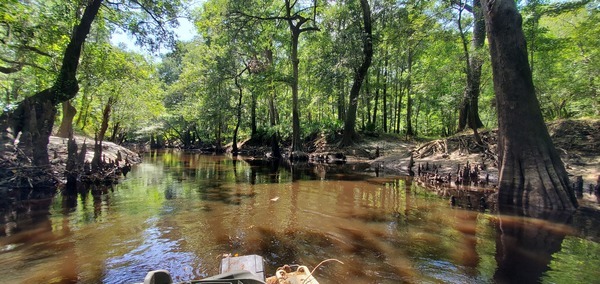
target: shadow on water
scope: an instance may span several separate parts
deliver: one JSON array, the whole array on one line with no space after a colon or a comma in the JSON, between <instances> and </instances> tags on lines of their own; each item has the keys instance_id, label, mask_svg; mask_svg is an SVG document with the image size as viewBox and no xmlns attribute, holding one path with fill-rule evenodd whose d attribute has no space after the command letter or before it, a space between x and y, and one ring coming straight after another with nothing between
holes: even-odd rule
<instances>
[{"instance_id":1,"label":"shadow on water","mask_svg":"<svg viewBox=\"0 0 600 284\"><path fill-rule=\"evenodd\" d=\"M75 242L70 238L74 236L69 218L63 218L61 223L55 223L50 219L52 207L59 201L60 206L59 211L63 216L67 217L78 210L88 211L88 221L92 222L100 217L106 209L109 203L108 192L112 188L105 186L77 184L75 194L67 194L64 190L62 194L52 195L42 198L38 195L38 199L18 200L5 204L1 207L0 238L0 253L18 255L12 262L8 263L0 259L0 265L5 269L25 267L40 265L46 260L50 263L59 263L55 268L35 271L30 271L18 282L25 283L42 283L46 282L59 283L80 283L80 277ZM91 195L93 208L87 208ZM5 277L2 281L12 282L10 277Z\"/></svg>"}]
</instances>

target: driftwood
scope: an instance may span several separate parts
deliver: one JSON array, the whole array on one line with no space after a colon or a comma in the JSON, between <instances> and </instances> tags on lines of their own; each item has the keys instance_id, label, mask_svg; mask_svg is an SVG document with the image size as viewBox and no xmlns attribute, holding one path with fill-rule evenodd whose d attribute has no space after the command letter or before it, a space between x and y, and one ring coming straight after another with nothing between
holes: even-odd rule
<instances>
[{"instance_id":1,"label":"driftwood","mask_svg":"<svg viewBox=\"0 0 600 284\"><path fill-rule=\"evenodd\" d=\"M483 131L479 134L483 144L478 143L472 135L460 135L444 139L436 140L428 142L420 146L413 151L414 158L421 159L435 155L439 155L446 156L454 152L458 152L458 154L467 154L480 153L496 162L497 158L495 154L496 144L495 131Z\"/></svg>"}]
</instances>

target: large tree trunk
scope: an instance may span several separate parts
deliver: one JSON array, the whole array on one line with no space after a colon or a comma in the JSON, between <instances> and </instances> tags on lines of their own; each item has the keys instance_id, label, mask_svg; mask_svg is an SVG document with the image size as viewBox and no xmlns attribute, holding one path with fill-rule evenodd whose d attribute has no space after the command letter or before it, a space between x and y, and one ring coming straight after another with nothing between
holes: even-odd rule
<instances>
[{"instance_id":1,"label":"large tree trunk","mask_svg":"<svg viewBox=\"0 0 600 284\"><path fill-rule=\"evenodd\" d=\"M288 23L291 35L291 51L292 71L293 73L291 85L292 93L292 122L293 126L292 141L292 146L290 158L303 160L308 159L308 155L303 152L303 148L301 142L300 115L299 109L298 94L299 68L298 47L299 41L299 37L302 32L319 30L315 27L307 27L303 28L301 27L311 19L300 16L294 11L294 7L297 3L297 1L285 0L286 17L285 18ZM316 5L315 8L314 12L316 14Z\"/></svg>"},{"instance_id":2,"label":"large tree trunk","mask_svg":"<svg viewBox=\"0 0 600 284\"><path fill-rule=\"evenodd\" d=\"M76 108L72 105L70 99L62 103L63 117L58 131L56 135L62 138L68 138L72 135L73 131L73 120L77 112Z\"/></svg>"},{"instance_id":3,"label":"large tree trunk","mask_svg":"<svg viewBox=\"0 0 600 284\"><path fill-rule=\"evenodd\" d=\"M56 113L56 108L54 104L48 100L38 100L33 97L29 97L21 102L10 118L15 136L17 138L18 133L22 133L19 139L19 146L35 166L45 167L49 166L48 147L50 137ZM50 92L50 88L39 93Z\"/></svg>"},{"instance_id":4,"label":"large tree trunk","mask_svg":"<svg viewBox=\"0 0 600 284\"><path fill-rule=\"evenodd\" d=\"M350 93L350 98L348 110L344 126L344 133L339 146L344 146L351 145L356 134L355 131L357 106L358 102L358 97L363 80L368 73L368 69L371 63L373 55L372 34L371 13L369 4L367 0L360 0L363 16L364 29L363 40L363 61L361 65L355 73L354 80Z\"/></svg>"},{"instance_id":5,"label":"large tree trunk","mask_svg":"<svg viewBox=\"0 0 600 284\"><path fill-rule=\"evenodd\" d=\"M498 114L498 152L500 167L498 205L503 206L510 205L545 208L556 210L571 210L577 207L577 202L569 183L565 168L551 140L542 116L539 104L535 94L532 77L527 58L527 49L521 25L522 20L513 0L483 0L483 6L486 23L492 63L494 87Z\"/></svg>"},{"instance_id":6,"label":"large tree trunk","mask_svg":"<svg viewBox=\"0 0 600 284\"><path fill-rule=\"evenodd\" d=\"M101 6L102 0L94 0L89 3L84 12L79 24L75 28L70 41L65 50L60 71L58 76L54 84L51 88L41 91L30 97L22 101L9 117L15 136L21 131L21 139L22 147L26 148L30 147L32 160L34 165L43 167L47 167L49 164L47 149L56 113L56 105L71 99L76 95L79 89L76 73L79 63L82 47L89 32L92 24Z\"/></svg>"},{"instance_id":7,"label":"large tree trunk","mask_svg":"<svg viewBox=\"0 0 600 284\"><path fill-rule=\"evenodd\" d=\"M465 47L465 54L467 62L467 86L464 93L463 99L460 106L459 115L459 123L457 131L463 131L467 125L474 130L484 126L479 116L478 101L480 91L481 71L483 62L482 49L484 45L485 37L485 21L483 17L480 0L473 0L472 11L474 18L473 38L471 44L471 53L466 47L466 40L463 32L461 31L462 40ZM459 21L459 27L462 31L461 23Z\"/></svg>"}]
</instances>

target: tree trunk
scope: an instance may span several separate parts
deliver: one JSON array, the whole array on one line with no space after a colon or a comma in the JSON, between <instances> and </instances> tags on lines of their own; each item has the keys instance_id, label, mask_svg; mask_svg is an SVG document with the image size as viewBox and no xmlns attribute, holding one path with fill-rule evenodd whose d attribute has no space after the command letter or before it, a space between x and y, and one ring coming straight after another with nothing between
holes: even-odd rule
<instances>
[{"instance_id":1,"label":"tree trunk","mask_svg":"<svg viewBox=\"0 0 600 284\"><path fill-rule=\"evenodd\" d=\"M396 128L395 133L398 134L400 133L401 125L401 115L402 105L403 93L404 87L401 85L399 86L402 75L404 73L404 69L402 68L399 73L397 69L396 71L394 87L394 90L397 97L396 116Z\"/></svg>"},{"instance_id":2,"label":"tree trunk","mask_svg":"<svg viewBox=\"0 0 600 284\"><path fill-rule=\"evenodd\" d=\"M253 90L251 98L252 99L251 104L251 136L249 136L254 138L257 134L257 124L256 117L257 99L257 95Z\"/></svg>"},{"instance_id":3,"label":"tree trunk","mask_svg":"<svg viewBox=\"0 0 600 284\"><path fill-rule=\"evenodd\" d=\"M408 73L407 78L405 83L407 92L406 91L407 99L406 124L406 135L408 136L412 136L414 135L414 131L412 125L412 110L413 100L411 96L411 87L412 65L412 53L409 49L408 53L407 64L407 71Z\"/></svg>"},{"instance_id":4,"label":"tree trunk","mask_svg":"<svg viewBox=\"0 0 600 284\"><path fill-rule=\"evenodd\" d=\"M38 100L35 96L27 98L21 102L12 114L10 114L11 127L16 138L19 132L21 132L21 136L19 140L19 146L27 156L31 158L33 165L41 167L49 167L48 145L56 113L56 107L48 100ZM39 93L50 92L52 91L48 89Z\"/></svg>"},{"instance_id":5,"label":"tree trunk","mask_svg":"<svg viewBox=\"0 0 600 284\"><path fill-rule=\"evenodd\" d=\"M274 129L277 123L277 121L276 117L277 113L275 107L275 89L273 86L272 94L269 99L269 113L270 125L272 129ZM281 151L280 151L278 135L277 131L273 131L273 133L271 136L271 157L276 159L280 159L281 157Z\"/></svg>"},{"instance_id":6,"label":"tree trunk","mask_svg":"<svg viewBox=\"0 0 600 284\"><path fill-rule=\"evenodd\" d=\"M381 66L377 71L375 87L375 93L374 104L373 113L372 117L371 122L373 126L373 130L375 130L377 124L376 121L378 109L379 97L380 87L379 89L380 84L381 70Z\"/></svg>"},{"instance_id":7,"label":"tree trunk","mask_svg":"<svg viewBox=\"0 0 600 284\"><path fill-rule=\"evenodd\" d=\"M387 50L386 49L385 56L384 66L383 83L383 103L382 107L383 115L383 132L386 133L388 132L388 111L387 96L388 66L389 61L388 58Z\"/></svg>"},{"instance_id":8,"label":"tree trunk","mask_svg":"<svg viewBox=\"0 0 600 284\"><path fill-rule=\"evenodd\" d=\"M293 74L291 87L292 91L292 134L292 152L298 151L302 151L300 128L300 123L298 101L298 86L299 66L298 51L299 29L294 26L290 23L290 28L292 31L292 44L291 57Z\"/></svg>"},{"instance_id":9,"label":"tree trunk","mask_svg":"<svg viewBox=\"0 0 600 284\"><path fill-rule=\"evenodd\" d=\"M373 55L372 33L371 16L371 12L368 0L360 0L363 16L364 29L363 40L363 61L361 65L355 73L354 80L350 93L350 100L347 114L344 127L344 133L339 146L344 146L351 145L355 136L356 114L358 101L358 97L363 80L368 73L368 69L371 63Z\"/></svg>"},{"instance_id":10,"label":"tree trunk","mask_svg":"<svg viewBox=\"0 0 600 284\"><path fill-rule=\"evenodd\" d=\"M236 118L237 120L233 135L232 148L232 154L236 157L238 153L237 140L238 131L241 123L242 105L243 90L240 84L239 83L238 77L241 76L241 72L239 75L234 78L235 84L238 89L239 93L237 108ZM242 73L244 72L243 70Z\"/></svg>"},{"instance_id":11,"label":"tree trunk","mask_svg":"<svg viewBox=\"0 0 600 284\"><path fill-rule=\"evenodd\" d=\"M47 167L49 164L47 149L56 113L56 104L69 100L77 94L79 88L76 73L79 63L82 47L89 32L93 21L98 13L102 0L93 0L87 5L79 24L74 29L72 37L65 50L60 71L56 80L51 88L41 91L30 97L22 101L19 105L9 117L15 136L22 131L22 138L20 141L24 143L24 147L32 147L32 161L35 166Z\"/></svg>"},{"instance_id":12,"label":"tree trunk","mask_svg":"<svg viewBox=\"0 0 600 284\"><path fill-rule=\"evenodd\" d=\"M340 84L337 103L338 115L338 120L341 121L345 121L346 117L345 110L346 110L345 101L345 78L340 78L342 79L338 79Z\"/></svg>"},{"instance_id":13,"label":"tree trunk","mask_svg":"<svg viewBox=\"0 0 600 284\"><path fill-rule=\"evenodd\" d=\"M64 138L69 138L70 136L73 132L73 120L77 112L76 108L72 105L70 100L68 100L62 103L63 115L62 121L58 131L56 135L59 137Z\"/></svg>"},{"instance_id":14,"label":"tree trunk","mask_svg":"<svg viewBox=\"0 0 600 284\"><path fill-rule=\"evenodd\" d=\"M480 0L473 0L473 11L474 21L473 36L471 44L471 52L469 53L466 47L466 40L463 32L461 31L462 42L465 47L465 54L467 62L467 86L464 93L463 99L460 106L458 132L463 131L467 125L474 130L484 126L479 116L478 104L478 100L480 92L481 70L483 62L482 49L484 45L485 37L485 21L483 17ZM459 26L462 31L460 22Z\"/></svg>"},{"instance_id":15,"label":"tree trunk","mask_svg":"<svg viewBox=\"0 0 600 284\"><path fill-rule=\"evenodd\" d=\"M114 122L113 128L111 134L110 141L117 144L121 144L122 140L121 142L119 138L120 126L120 122L116 122L115 124Z\"/></svg>"},{"instance_id":16,"label":"tree trunk","mask_svg":"<svg viewBox=\"0 0 600 284\"><path fill-rule=\"evenodd\" d=\"M571 188L565 168L551 140L544 122L535 92L527 57L527 49L521 25L522 19L516 8L515 2L511 0L484 0L482 4L484 11L492 62L493 78L498 114L498 153L500 165L498 202L499 206L515 205L521 207L536 207L557 210L572 210L577 207L577 201Z\"/></svg>"},{"instance_id":17,"label":"tree trunk","mask_svg":"<svg viewBox=\"0 0 600 284\"><path fill-rule=\"evenodd\" d=\"M382 122L382 129L384 133L387 133L388 131L388 110L387 93L386 89L383 90L382 99L382 117L383 115ZM387 74L384 75L384 80L386 80L386 78Z\"/></svg>"},{"instance_id":18,"label":"tree trunk","mask_svg":"<svg viewBox=\"0 0 600 284\"><path fill-rule=\"evenodd\" d=\"M365 75L364 84L364 90L365 90L363 98L363 103L366 107L366 113L367 125L371 125L371 96L370 89L369 74Z\"/></svg>"},{"instance_id":19,"label":"tree trunk","mask_svg":"<svg viewBox=\"0 0 600 284\"><path fill-rule=\"evenodd\" d=\"M113 104L115 103L115 99L111 96L108 101L103 110L102 122L99 130L96 134L95 144L94 151L94 156L92 160L92 168L94 171L100 168L102 160L102 144L105 135L108 128L108 123L110 119L110 115L112 108Z\"/></svg>"}]
</instances>

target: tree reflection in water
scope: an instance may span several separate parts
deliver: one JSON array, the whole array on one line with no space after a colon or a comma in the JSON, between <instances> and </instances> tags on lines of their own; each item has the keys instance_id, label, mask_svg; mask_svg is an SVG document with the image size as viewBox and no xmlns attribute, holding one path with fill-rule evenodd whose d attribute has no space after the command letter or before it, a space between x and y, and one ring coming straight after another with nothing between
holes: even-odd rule
<instances>
[{"instance_id":1,"label":"tree reflection in water","mask_svg":"<svg viewBox=\"0 0 600 284\"><path fill-rule=\"evenodd\" d=\"M99 186L78 189L79 195L59 194L52 200L28 202L2 216L6 222L0 224L0 263L3 267L2 283L48 283L49 279L87 283L116 282L121 283L140 282L147 269L170 269L176 279L185 280L201 278L218 272L219 257L224 253L259 254L265 257L269 272L286 263L314 264L331 257L339 259L346 265L325 265L317 271L320 283L572 283L595 283L600 275L593 267L600 267L600 212L592 208L581 208L571 216L507 210L491 211L478 205L482 189L441 187L435 191L421 187L410 178L393 176L380 177L357 166L340 167L328 165L282 164L266 161L188 154L174 152L146 158L146 162L135 167L130 176L113 189ZM451 206L448 201L452 195L457 199L456 206Z\"/></svg>"},{"instance_id":2,"label":"tree reflection in water","mask_svg":"<svg viewBox=\"0 0 600 284\"><path fill-rule=\"evenodd\" d=\"M532 210L500 209L501 216L495 222L497 231L496 238L496 254L497 268L494 275L494 282L499 283L539 283L544 273L549 270L549 266L552 259L552 255L561 250L561 245L566 235L573 233L573 229L569 225L572 219L572 212L537 212Z\"/></svg>"}]
</instances>

